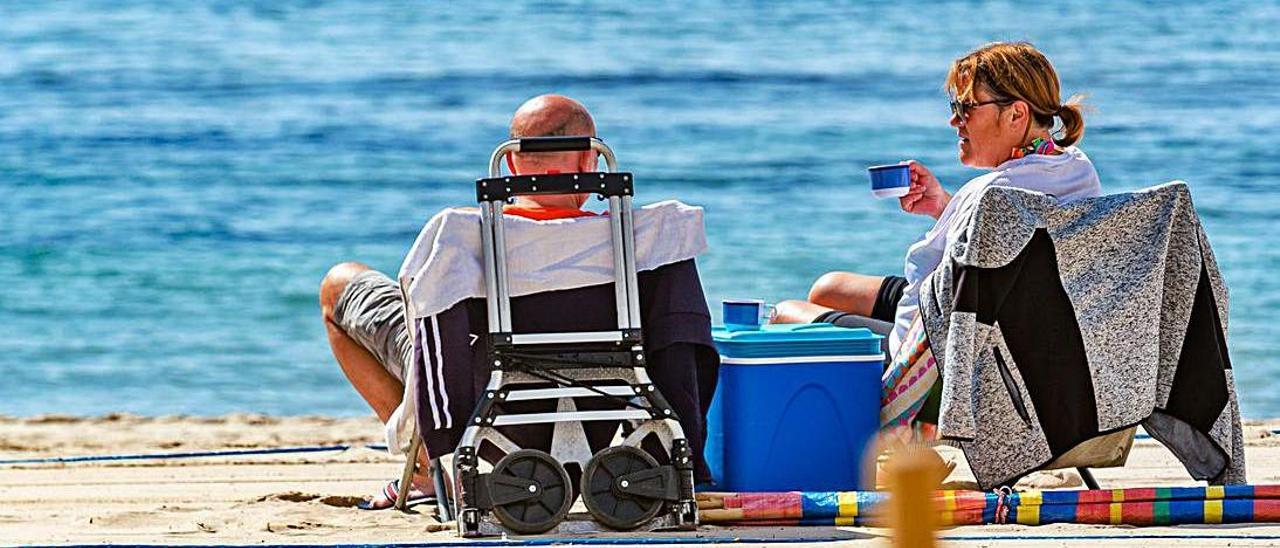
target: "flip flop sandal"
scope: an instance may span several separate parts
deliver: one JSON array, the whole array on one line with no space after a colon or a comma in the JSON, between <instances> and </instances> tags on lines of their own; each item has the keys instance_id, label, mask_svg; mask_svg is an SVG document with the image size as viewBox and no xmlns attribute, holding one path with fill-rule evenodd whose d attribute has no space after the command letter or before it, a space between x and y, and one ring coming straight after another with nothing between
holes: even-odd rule
<instances>
[{"instance_id":1,"label":"flip flop sandal","mask_svg":"<svg viewBox=\"0 0 1280 548\"><path fill-rule=\"evenodd\" d=\"M385 485L382 490L366 500L357 504L358 508L364 510L382 510L394 507L399 489L399 480L392 480ZM409 492L406 507L427 503L434 503L438 500L434 494L426 494L415 488L411 488Z\"/></svg>"}]
</instances>

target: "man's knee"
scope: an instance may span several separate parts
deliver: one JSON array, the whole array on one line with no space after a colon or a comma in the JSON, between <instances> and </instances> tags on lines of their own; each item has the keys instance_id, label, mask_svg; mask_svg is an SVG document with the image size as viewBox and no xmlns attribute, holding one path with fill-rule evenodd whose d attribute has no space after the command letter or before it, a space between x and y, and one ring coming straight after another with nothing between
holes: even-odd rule
<instances>
[{"instance_id":1,"label":"man's knee","mask_svg":"<svg viewBox=\"0 0 1280 548\"><path fill-rule=\"evenodd\" d=\"M319 296L323 314L326 320L330 320L336 303L351 280L358 274L372 269L368 266L357 262L343 262L332 267L327 273L321 282Z\"/></svg>"}]
</instances>

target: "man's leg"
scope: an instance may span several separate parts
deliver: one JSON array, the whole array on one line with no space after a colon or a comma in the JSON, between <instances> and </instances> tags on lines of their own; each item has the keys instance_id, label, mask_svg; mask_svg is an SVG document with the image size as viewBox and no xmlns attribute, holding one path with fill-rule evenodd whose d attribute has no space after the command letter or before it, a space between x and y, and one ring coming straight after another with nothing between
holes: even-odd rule
<instances>
[{"instance_id":1,"label":"man's leg","mask_svg":"<svg viewBox=\"0 0 1280 548\"><path fill-rule=\"evenodd\" d=\"M331 269L321 283L320 299L325 326L332 351L347 378L360 395L373 409L384 424L399 405L403 396L404 386L371 353L352 338L334 321L333 313L335 306L353 277L371 268L360 263L347 262L338 264Z\"/></svg>"},{"instance_id":2,"label":"man's leg","mask_svg":"<svg viewBox=\"0 0 1280 548\"><path fill-rule=\"evenodd\" d=\"M354 262L345 262L332 267L321 282L320 297L323 318L332 352L350 383L371 407L382 422L386 423L403 399L404 385L363 345L349 335L335 319L335 309L351 281L360 273L373 270L366 265ZM424 447L418 454L419 467L413 481L415 488L430 493L431 480L428 474L429 458Z\"/></svg>"}]
</instances>

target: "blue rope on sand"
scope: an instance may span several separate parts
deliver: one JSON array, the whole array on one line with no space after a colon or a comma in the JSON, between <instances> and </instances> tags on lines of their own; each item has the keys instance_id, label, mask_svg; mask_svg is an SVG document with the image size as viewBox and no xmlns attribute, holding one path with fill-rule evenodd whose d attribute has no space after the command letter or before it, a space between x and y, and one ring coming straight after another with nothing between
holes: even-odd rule
<instances>
[{"instance_id":1,"label":"blue rope on sand","mask_svg":"<svg viewBox=\"0 0 1280 548\"><path fill-rule=\"evenodd\" d=\"M185 452L130 454L32 458L0 460L0 465L93 462L196 458L305 453L343 451L351 448L351 445L322 445L318 446L284 447L278 448L230 450ZM385 446L367 445L363 447L385 450Z\"/></svg>"},{"instance_id":2,"label":"blue rope on sand","mask_svg":"<svg viewBox=\"0 0 1280 548\"><path fill-rule=\"evenodd\" d=\"M1151 435L1145 432L1135 434L1134 438L1139 440L1154 439ZM1280 429L1271 429L1267 431L1273 435L1280 435Z\"/></svg>"}]
</instances>

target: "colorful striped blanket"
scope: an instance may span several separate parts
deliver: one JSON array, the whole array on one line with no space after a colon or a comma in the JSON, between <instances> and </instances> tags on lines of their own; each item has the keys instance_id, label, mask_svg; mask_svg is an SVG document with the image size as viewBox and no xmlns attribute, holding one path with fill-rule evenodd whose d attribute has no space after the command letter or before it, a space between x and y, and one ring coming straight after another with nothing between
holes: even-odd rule
<instances>
[{"instance_id":1,"label":"colorful striped blanket","mask_svg":"<svg viewBox=\"0 0 1280 548\"><path fill-rule=\"evenodd\" d=\"M932 429L922 433L913 428L912 422L923 406L933 385L939 380L939 370L927 340L922 321L917 318L895 352L892 362L882 375L881 410L881 441L887 446L919 440L926 441L936 438Z\"/></svg>"},{"instance_id":2,"label":"colorful striped blanket","mask_svg":"<svg viewBox=\"0 0 1280 548\"><path fill-rule=\"evenodd\" d=\"M1228 486L1118 489L1114 490L991 492L969 491L939 491L935 496L941 526L1000 524L1041 525L1059 523L1150 526L1157 525L1255 523L1280 523L1280 485L1234 485ZM704 523L770 525L833 525L852 526L876 524L877 512L888 500L888 492L853 492L716 493L698 494L701 519Z\"/></svg>"}]
</instances>

